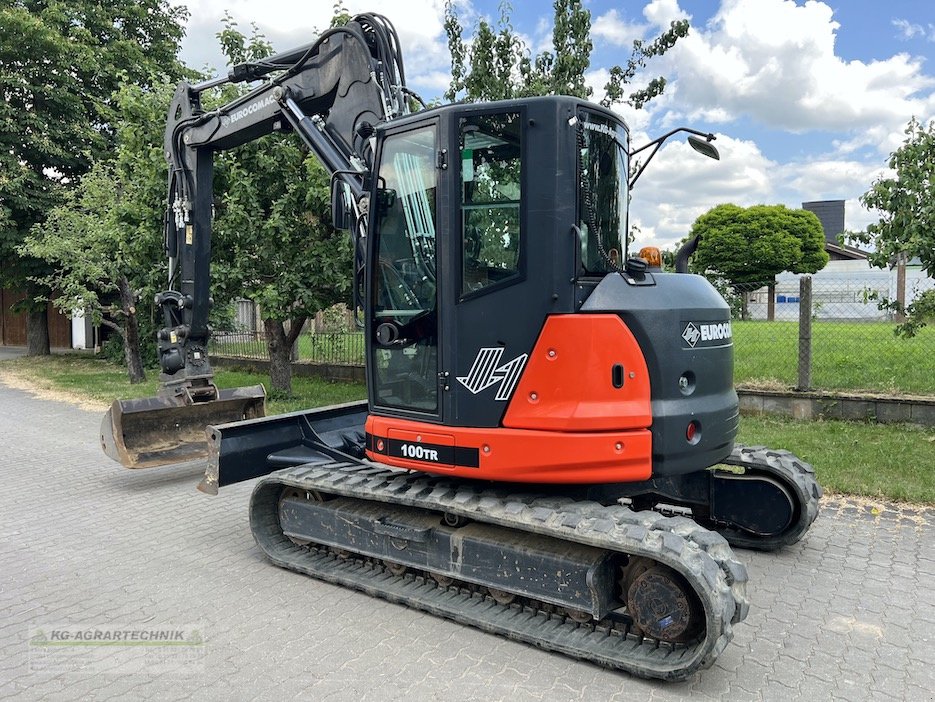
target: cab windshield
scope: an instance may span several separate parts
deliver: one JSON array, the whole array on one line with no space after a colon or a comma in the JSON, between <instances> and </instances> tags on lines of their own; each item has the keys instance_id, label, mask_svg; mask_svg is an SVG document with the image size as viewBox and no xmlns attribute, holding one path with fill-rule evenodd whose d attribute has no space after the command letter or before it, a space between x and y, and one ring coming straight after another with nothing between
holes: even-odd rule
<instances>
[{"instance_id":1,"label":"cab windshield","mask_svg":"<svg viewBox=\"0 0 935 702\"><path fill-rule=\"evenodd\" d=\"M621 269L626 258L628 157L626 128L620 123L598 114L583 111L578 114L578 135L579 191L578 214L581 237L581 275L603 275Z\"/></svg>"}]
</instances>

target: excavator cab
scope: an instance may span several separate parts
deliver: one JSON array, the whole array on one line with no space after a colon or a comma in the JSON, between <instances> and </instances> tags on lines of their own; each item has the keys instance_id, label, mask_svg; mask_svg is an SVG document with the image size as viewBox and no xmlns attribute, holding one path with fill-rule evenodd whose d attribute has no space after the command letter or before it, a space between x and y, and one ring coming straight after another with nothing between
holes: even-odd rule
<instances>
[{"instance_id":1,"label":"excavator cab","mask_svg":"<svg viewBox=\"0 0 935 702\"><path fill-rule=\"evenodd\" d=\"M732 347L728 342L688 347L679 336L688 323L727 323L730 316L721 297L702 278L648 270L645 261L629 255L627 238L631 148L627 127L615 113L574 97L546 97L443 106L377 125L366 244L365 324L369 407L366 453L373 460L402 468L512 482L572 483L635 482L657 474L687 472L716 463L730 452L737 426L737 398L732 385ZM680 391L680 377L703 379L688 393ZM683 439L692 426L692 442Z\"/></svg>"}]
</instances>

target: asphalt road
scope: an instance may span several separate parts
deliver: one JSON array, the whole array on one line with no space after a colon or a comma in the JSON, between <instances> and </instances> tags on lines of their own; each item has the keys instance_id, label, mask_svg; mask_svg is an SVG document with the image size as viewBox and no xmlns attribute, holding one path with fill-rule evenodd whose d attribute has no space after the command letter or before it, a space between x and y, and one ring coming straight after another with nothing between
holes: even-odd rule
<instances>
[{"instance_id":1,"label":"asphalt road","mask_svg":"<svg viewBox=\"0 0 935 702\"><path fill-rule=\"evenodd\" d=\"M103 456L97 442L99 415L0 386L0 699L63 699L157 698L162 699L458 700L761 699L935 699L935 512L830 499L805 541L779 554L738 553L749 567L751 612L715 665L684 684L643 681L506 640L276 568L265 561L254 544L245 518L250 484L233 486L212 499L194 490L200 474L196 466L130 472ZM185 646L57 645L50 638L77 631L114 631L184 631Z\"/></svg>"}]
</instances>

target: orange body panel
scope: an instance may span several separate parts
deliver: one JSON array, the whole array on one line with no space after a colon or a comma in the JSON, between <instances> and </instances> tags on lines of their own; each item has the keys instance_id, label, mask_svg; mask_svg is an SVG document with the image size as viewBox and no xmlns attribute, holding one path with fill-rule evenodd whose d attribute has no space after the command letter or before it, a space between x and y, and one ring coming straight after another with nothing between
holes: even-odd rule
<instances>
[{"instance_id":1,"label":"orange body panel","mask_svg":"<svg viewBox=\"0 0 935 702\"><path fill-rule=\"evenodd\" d=\"M448 427L410 420L370 415L366 424L368 457L378 462L407 469L495 481L582 484L641 481L652 477L651 405L648 370L637 341L618 315L556 315L547 319L503 419L503 428Z\"/></svg>"},{"instance_id":2,"label":"orange body panel","mask_svg":"<svg viewBox=\"0 0 935 702\"><path fill-rule=\"evenodd\" d=\"M450 434L440 434L438 425L370 415L367 420L367 455L371 460L406 469L471 478L509 482L564 483L587 483L628 482L648 479L651 475L651 433L647 430L572 433L502 428L447 428ZM437 443L440 439L451 443Z\"/></svg>"},{"instance_id":3,"label":"orange body panel","mask_svg":"<svg viewBox=\"0 0 935 702\"><path fill-rule=\"evenodd\" d=\"M547 319L503 419L503 425L510 428L539 429L568 432L597 431L618 431L624 429L644 429L651 425L650 385L648 369L639 344L619 316L609 314L554 315ZM622 387L614 387L612 376L616 365L621 366Z\"/></svg>"}]
</instances>

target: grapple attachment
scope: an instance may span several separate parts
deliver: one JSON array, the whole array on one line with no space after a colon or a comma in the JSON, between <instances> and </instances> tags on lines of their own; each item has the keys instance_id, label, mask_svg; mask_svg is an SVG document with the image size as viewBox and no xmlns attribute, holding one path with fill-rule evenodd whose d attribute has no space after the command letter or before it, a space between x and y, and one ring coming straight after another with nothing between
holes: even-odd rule
<instances>
[{"instance_id":1,"label":"grapple attachment","mask_svg":"<svg viewBox=\"0 0 935 702\"><path fill-rule=\"evenodd\" d=\"M128 469L147 468L204 459L209 455L205 431L207 426L227 423L265 416L265 388L261 385L218 390L216 399L198 402L181 403L175 398L161 396L127 400L116 400L104 416L101 427L102 448L107 455Z\"/></svg>"}]
</instances>

